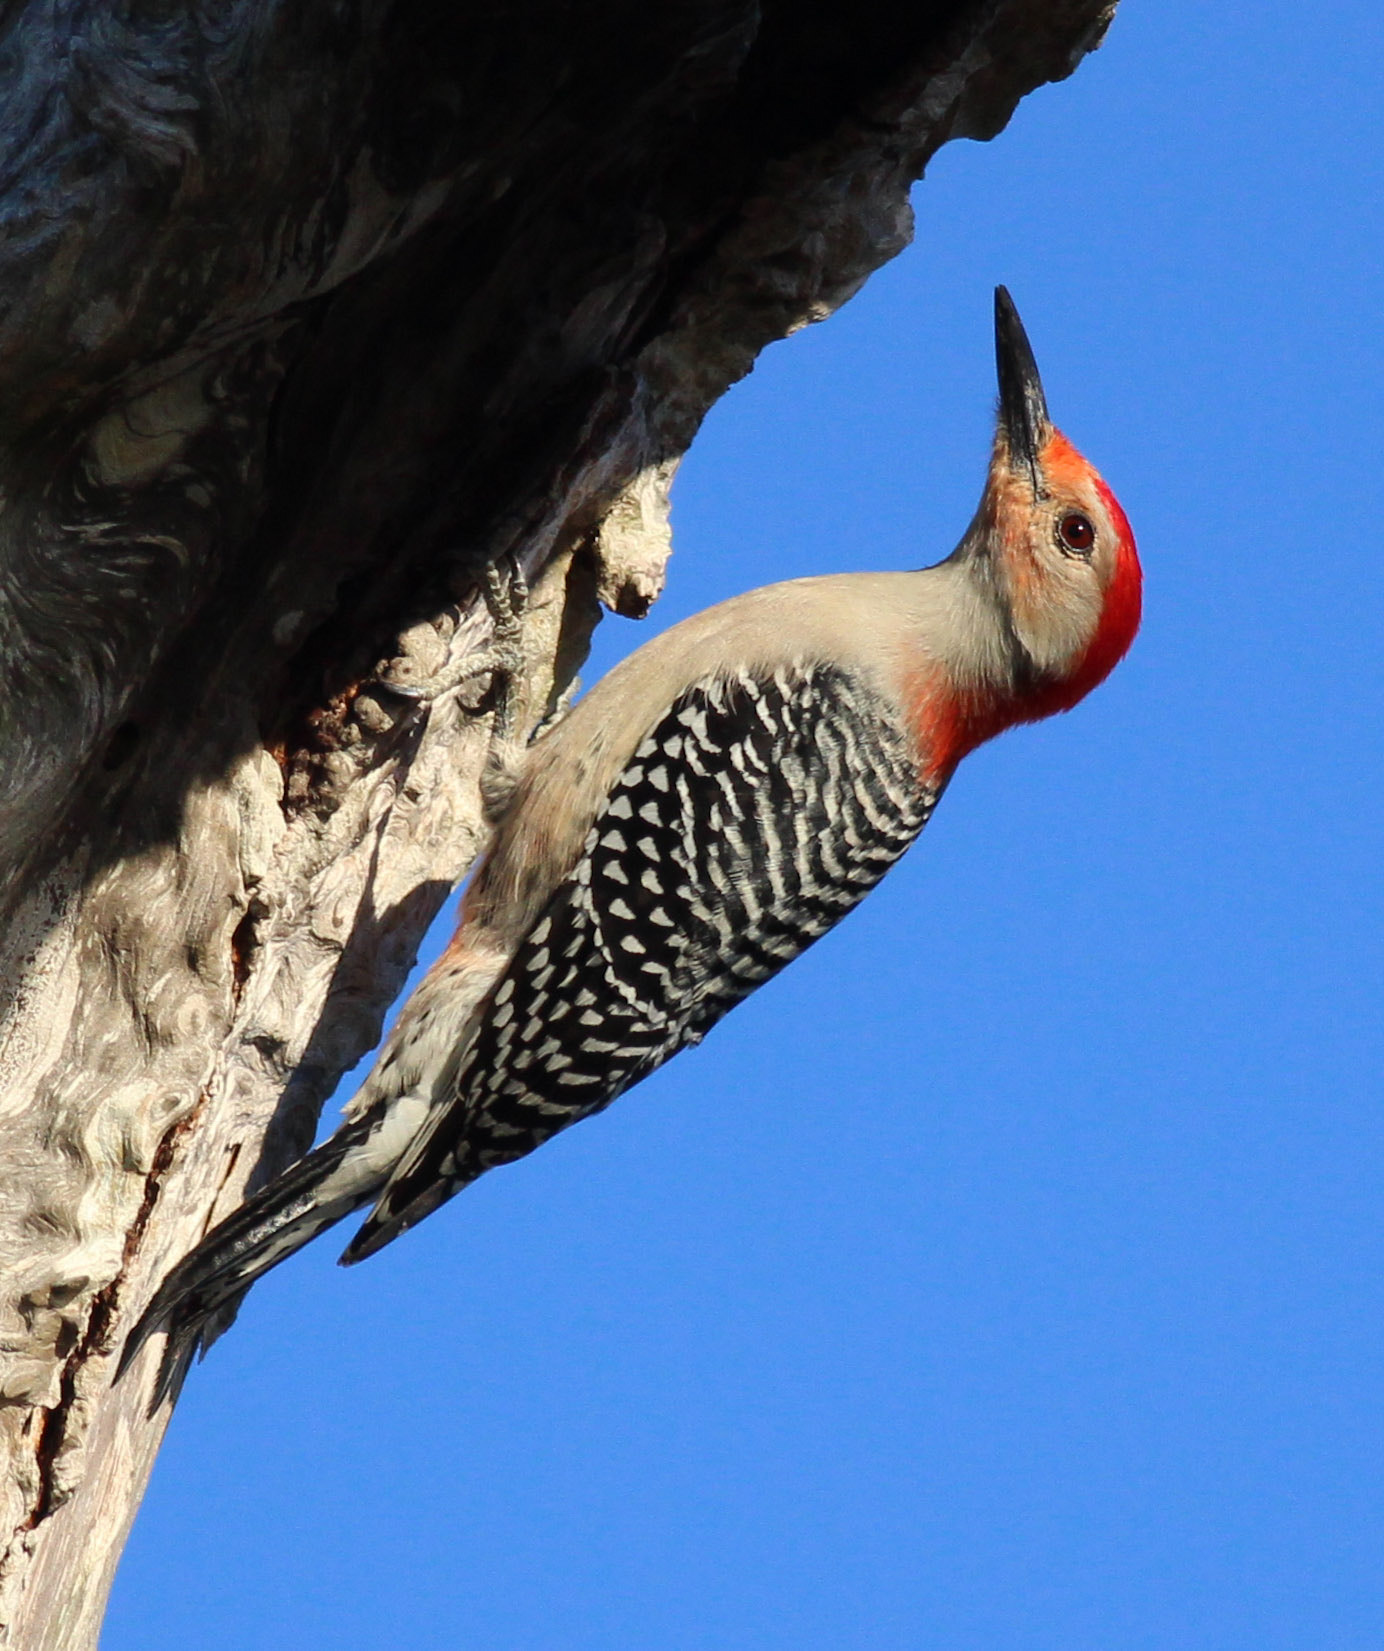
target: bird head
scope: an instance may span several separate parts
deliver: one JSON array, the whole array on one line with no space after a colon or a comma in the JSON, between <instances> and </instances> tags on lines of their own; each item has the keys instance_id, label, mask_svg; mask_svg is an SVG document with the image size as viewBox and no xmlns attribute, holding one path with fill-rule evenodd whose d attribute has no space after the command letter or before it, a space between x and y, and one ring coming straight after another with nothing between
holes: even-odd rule
<instances>
[{"instance_id":1,"label":"bird head","mask_svg":"<svg viewBox=\"0 0 1384 1651\"><path fill-rule=\"evenodd\" d=\"M1013 708L1014 720L1030 720L1072 707L1107 676L1130 646L1140 622L1141 572L1132 532L1121 507L1099 474L1052 424L1032 350L1012 299L1002 285L995 293L995 329L999 400L996 437L986 491L969 539L1011 631L1019 701Z\"/></svg>"}]
</instances>

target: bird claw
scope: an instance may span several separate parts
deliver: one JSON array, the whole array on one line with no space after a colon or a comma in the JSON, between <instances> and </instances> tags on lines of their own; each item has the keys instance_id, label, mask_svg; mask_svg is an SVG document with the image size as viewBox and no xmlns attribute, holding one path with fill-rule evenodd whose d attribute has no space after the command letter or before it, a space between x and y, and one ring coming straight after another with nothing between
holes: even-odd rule
<instances>
[{"instance_id":1,"label":"bird claw","mask_svg":"<svg viewBox=\"0 0 1384 1651\"><path fill-rule=\"evenodd\" d=\"M489 645L447 663L431 676L414 682L393 677L377 677L368 686L426 708L466 683L488 676L495 691L495 731L498 738L510 739L517 721L519 692L527 662L523 646L523 617L528 604L529 586L517 558L507 557L508 571L503 573L497 563L486 564L481 577L481 589L493 623Z\"/></svg>"},{"instance_id":2,"label":"bird claw","mask_svg":"<svg viewBox=\"0 0 1384 1651\"><path fill-rule=\"evenodd\" d=\"M482 587L494 624L495 645L517 648L522 639L522 620L527 608L530 593L526 575L517 557L510 555L505 558L509 569L507 577L501 573L497 562L487 563L482 573Z\"/></svg>"}]
</instances>

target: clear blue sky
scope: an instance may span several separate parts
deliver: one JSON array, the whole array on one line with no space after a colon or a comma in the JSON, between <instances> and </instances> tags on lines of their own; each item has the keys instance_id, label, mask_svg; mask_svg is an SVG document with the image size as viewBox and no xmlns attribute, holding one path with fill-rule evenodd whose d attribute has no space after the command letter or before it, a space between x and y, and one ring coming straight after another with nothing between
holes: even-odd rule
<instances>
[{"instance_id":1,"label":"clear blue sky","mask_svg":"<svg viewBox=\"0 0 1384 1651\"><path fill-rule=\"evenodd\" d=\"M104 1651L380 1651L1377 1651L1384 1642L1384 1139L1380 1105L1381 455L1384 451L1380 9L1362 0L1227 7L1125 0L1105 47L1069 81L1028 98L997 142L948 146L917 193L918 241L831 321L775 347L710 416L677 485L671 587L651 627L754 584L816 570L917 566L951 549L981 486L993 400L989 292L1004 280L1026 317L1056 419L1105 472L1135 523L1147 575L1147 625L1126 665L1071 717L1008 736L968 760L917 849L846 925L613 1111L481 1183L367 1266L339 1271L335 1234L268 1279L185 1392L117 1584ZM589 677L647 633L607 620Z\"/></svg>"}]
</instances>

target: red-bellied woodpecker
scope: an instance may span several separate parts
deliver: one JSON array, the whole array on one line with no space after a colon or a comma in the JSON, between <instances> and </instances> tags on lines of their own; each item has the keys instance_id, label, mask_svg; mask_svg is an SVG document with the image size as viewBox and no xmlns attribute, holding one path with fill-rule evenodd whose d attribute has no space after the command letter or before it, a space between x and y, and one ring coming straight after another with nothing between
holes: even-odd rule
<instances>
[{"instance_id":1,"label":"red-bellied woodpecker","mask_svg":"<svg viewBox=\"0 0 1384 1651\"><path fill-rule=\"evenodd\" d=\"M1109 673L1130 645L1140 620L1141 574L1128 521L1103 480L1051 424L1030 347L1008 293L995 293L1000 415L987 484L975 518L952 556L922 571L810 577L749 592L677 625L626 659L530 750L492 844L469 885L455 938L406 1004L341 1129L221 1223L169 1274L126 1343L122 1369L152 1330L168 1328L171 1351L190 1348L208 1319L262 1273L358 1206L376 1204L341 1259L368 1257L490 1168L520 1158L569 1125L597 1112L706 1030L855 906L918 835L962 756L1004 728L1071 708Z\"/></svg>"}]
</instances>

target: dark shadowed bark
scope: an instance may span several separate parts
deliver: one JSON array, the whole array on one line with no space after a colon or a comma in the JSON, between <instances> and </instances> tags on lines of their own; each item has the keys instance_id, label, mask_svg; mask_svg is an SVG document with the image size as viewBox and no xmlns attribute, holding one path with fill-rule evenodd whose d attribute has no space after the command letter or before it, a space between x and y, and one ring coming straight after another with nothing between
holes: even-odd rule
<instances>
[{"instance_id":1,"label":"dark shadowed bark","mask_svg":"<svg viewBox=\"0 0 1384 1651\"><path fill-rule=\"evenodd\" d=\"M312 0L12 0L0 17L0 1126L0 1399L0 1645L73 1651L93 1645L112 1569L167 1417L145 1418L156 1357L112 1391L110 1354L163 1270L253 1185L303 1148L336 1077L372 1044L430 916L484 841L476 784L489 745L489 683L481 674L431 700L400 694L486 646L490 624L476 574L502 556L528 570L526 716L540 719L579 661L600 603L640 614L661 588L670 475L708 407L767 342L832 311L909 237L908 187L945 139L994 135L1027 89L1067 74L1104 28L1111 0Z\"/></svg>"}]
</instances>

